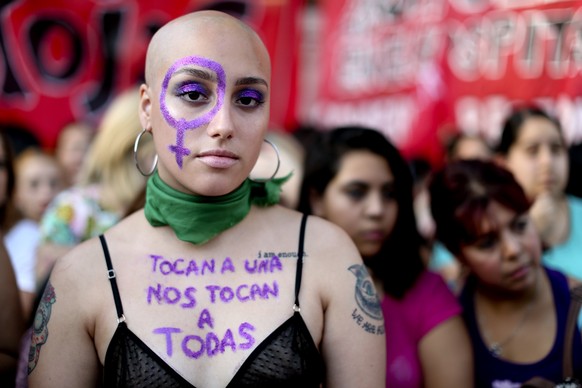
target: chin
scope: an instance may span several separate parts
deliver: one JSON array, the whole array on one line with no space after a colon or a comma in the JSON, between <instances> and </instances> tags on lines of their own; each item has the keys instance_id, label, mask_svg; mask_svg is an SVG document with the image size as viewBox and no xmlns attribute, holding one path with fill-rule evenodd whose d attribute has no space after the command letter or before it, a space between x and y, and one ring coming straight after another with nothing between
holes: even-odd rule
<instances>
[{"instance_id":1,"label":"chin","mask_svg":"<svg viewBox=\"0 0 582 388\"><path fill-rule=\"evenodd\" d=\"M366 260L366 258L372 258L376 256L380 251L381 246L374 245L374 246L367 245L365 246L358 246L358 250L361 256Z\"/></svg>"},{"instance_id":2,"label":"chin","mask_svg":"<svg viewBox=\"0 0 582 388\"><path fill-rule=\"evenodd\" d=\"M233 191L237 189L244 181L244 179L240 181L225 177L225 179L214 179L210 178L208 181L204 181L197 186L204 188L196 192L198 195L207 196L220 196L228 194Z\"/></svg>"},{"instance_id":3,"label":"chin","mask_svg":"<svg viewBox=\"0 0 582 388\"><path fill-rule=\"evenodd\" d=\"M219 197L228 194L234 190L235 189L230 190L226 190L214 189L214 188L210 190L197 191L196 194L201 196L210 197Z\"/></svg>"}]
</instances>

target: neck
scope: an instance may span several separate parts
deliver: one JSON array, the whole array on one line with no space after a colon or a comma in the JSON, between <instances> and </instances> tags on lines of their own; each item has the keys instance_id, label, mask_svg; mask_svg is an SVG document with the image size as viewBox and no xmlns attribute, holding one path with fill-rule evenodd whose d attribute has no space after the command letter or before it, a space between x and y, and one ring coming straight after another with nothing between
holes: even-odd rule
<instances>
[{"instance_id":1,"label":"neck","mask_svg":"<svg viewBox=\"0 0 582 388\"><path fill-rule=\"evenodd\" d=\"M567 240L570 232L570 218L568 202L565 196L560 197L555 199L555 212L553 215L553 222L547 222L544 229L540 231L540 237L542 238L543 244L547 247L551 247L562 243Z\"/></svg>"},{"instance_id":2,"label":"neck","mask_svg":"<svg viewBox=\"0 0 582 388\"><path fill-rule=\"evenodd\" d=\"M502 313L508 311L514 311L522 309L536 302L541 293L537 290L543 286L539 284L543 281L542 278L541 268L537 270L536 279L531 286L526 288L520 292L512 292L496 289L479 284L477 284L475 291L475 303L485 310L492 312Z\"/></svg>"},{"instance_id":3,"label":"neck","mask_svg":"<svg viewBox=\"0 0 582 388\"><path fill-rule=\"evenodd\" d=\"M235 190L223 196L210 197L187 194L179 191L166 184L156 172L148 181L147 186L144 213L147 220L153 227L168 226L173 229L179 239L195 244L201 244L205 243L225 230L235 226L246 217L252 205L269 206L276 204L279 200L280 186L288 177L261 183L252 182L247 179Z\"/></svg>"},{"instance_id":4,"label":"neck","mask_svg":"<svg viewBox=\"0 0 582 388\"><path fill-rule=\"evenodd\" d=\"M515 339L519 337L530 316L543 304L543 293L538 289L543 286L540 276L537 276L533 286L528 288L521 293L501 300L499 292L492 292L488 289L478 288L475 295L475 311L481 335L488 348L490 353L495 357L505 357Z\"/></svg>"}]
</instances>

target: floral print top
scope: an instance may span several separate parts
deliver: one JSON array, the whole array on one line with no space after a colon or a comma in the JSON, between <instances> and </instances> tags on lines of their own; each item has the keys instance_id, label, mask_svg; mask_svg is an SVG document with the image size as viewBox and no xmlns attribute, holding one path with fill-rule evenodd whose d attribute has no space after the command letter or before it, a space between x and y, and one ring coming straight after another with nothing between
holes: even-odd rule
<instances>
[{"instance_id":1,"label":"floral print top","mask_svg":"<svg viewBox=\"0 0 582 388\"><path fill-rule=\"evenodd\" d=\"M99 193L98 185L83 187L73 187L64 191L57 195L45 212L40 225L41 243L50 243L60 245L73 246L98 235L104 232L119 221L120 217L115 213L102 209L98 203Z\"/></svg>"}]
</instances>

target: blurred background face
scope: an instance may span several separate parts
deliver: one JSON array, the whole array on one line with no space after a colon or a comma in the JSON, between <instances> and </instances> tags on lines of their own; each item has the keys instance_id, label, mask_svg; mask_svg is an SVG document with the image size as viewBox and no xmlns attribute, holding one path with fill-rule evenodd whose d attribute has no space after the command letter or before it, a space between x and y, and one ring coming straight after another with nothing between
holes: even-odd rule
<instances>
[{"instance_id":1,"label":"blurred background face","mask_svg":"<svg viewBox=\"0 0 582 388\"><path fill-rule=\"evenodd\" d=\"M65 177L69 184L76 184L80 169L89 147L93 136L90 128L82 125L72 125L64 129L60 137L55 153L57 159L63 170Z\"/></svg>"},{"instance_id":2,"label":"blurred background face","mask_svg":"<svg viewBox=\"0 0 582 388\"><path fill-rule=\"evenodd\" d=\"M541 253L541 244L533 224L527 213L519 214L496 202L491 202L481 222L481 231L472 242L461 246L461 257L464 262L479 279L483 283L499 289L518 292L530 286L536 279L536 268L539 264Z\"/></svg>"},{"instance_id":3,"label":"blurred background face","mask_svg":"<svg viewBox=\"0 0 582 388\"><path fill-rule=\"evenodd\" d=\"M360 150L349 152L342 157L339 170L335 177L331 180L324 192L323 197L315 199L312 206L315 214L327 219L343 228L352 238L361 254L364 258L372 256L378 253L384 241L391 233L397 217L398 211L397 201L393 198L394 188L394 178L392 172L385 159L371 152Z\"/></svg>"},{"instance_id":4,"label":"blurred background face","mask_svg":"<svg viewBox=\"0 0 582 388\"><path fill-rule=\"evenodd\" d=\"M16 174L15 204L24 217L36 221L40 221L42 215L51 201L63 188L63 182L61 170L56 161L47 156L39 155L32 155L25 158L17 163Z\"/></svg>"},{"instance_id":5,"label":"blurred background face","mask_svg":"<svg viewBox=\"0 0 582 388\"><path fill-rule=\"evenodd\" d=\"M568 173L568 158L566 146L555 124L543 117L531 117L525 121L520 130L516 141L509 150L505 159L506 166L514 175L516 179L521 185L529 198L533 199L542 192L549 192L557 195L563 192L567 183Z\"/></svg>"}]
</instances>

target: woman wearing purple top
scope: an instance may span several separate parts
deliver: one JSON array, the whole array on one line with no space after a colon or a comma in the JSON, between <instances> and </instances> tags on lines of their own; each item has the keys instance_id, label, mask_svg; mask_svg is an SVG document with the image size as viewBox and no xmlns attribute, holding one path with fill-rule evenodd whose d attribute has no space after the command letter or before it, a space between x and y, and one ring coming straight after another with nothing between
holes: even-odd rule
<instances>
[{"instance_id":1,"label":"woman wearing purple top","mask_svg":"<svg viewBox=\"0 0 582 388\"><path fill-rule=\"evenodd\" d=\"M563 274L546 268L540 264L542 246L529 212L530 204L523 190L511 173L494 163L473 160L453 162L434 175L430 188L431 208L437 227L437 237L470 271L460 297L475 354L475 381L477 387L517 387L534 376L540 376L555 382L562 381L563 352L566 324L570 300L569 281ZM575 328L572 354L574 377L582 378L582 345L579 329Z\"/></svg>"}]
</instances>

